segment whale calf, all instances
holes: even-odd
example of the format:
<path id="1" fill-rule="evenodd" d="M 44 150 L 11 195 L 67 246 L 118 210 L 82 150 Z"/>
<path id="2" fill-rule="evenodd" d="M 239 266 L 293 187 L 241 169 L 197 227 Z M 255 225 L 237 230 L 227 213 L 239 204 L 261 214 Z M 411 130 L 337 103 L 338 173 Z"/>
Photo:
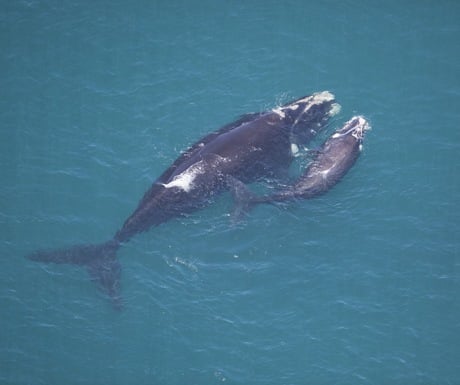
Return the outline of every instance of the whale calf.
<path id="1" fill-rule="evenodd" d="M 236 203 L 233 214 L 233 218 L 240 219 L 254 207 L 261 204 L 271 204 L 299 199 L 312 199 L 327 192 L 341 180 L 352 167 L 361 153 L 365 132 L 372 128 L 363 116 L 355 116 L 345 123 L 343 127 L 335 131 L 322 145 L 320 149 L 314 151 L 316 155 L 303 173 L 295 182 L 269 195 L 258 196 L 253 193 L 243 184 L 237 181 L 233 185 L 231 191 Z"/>
<path id="2" fill-rule="evenodd" d="M 121 308 L 122 304 L 120 289 L 121 267 L 116 255 L 117 250 L 133 236 L 174 218 L 191 213 L 210 204 L 217 195 L 227 190 L 234 191 L 244 185 L 270 178 L 275 178 L 288 170 L 299 148 L 308 144 L 315 136 L 341 108 L 330 91 L 323 91 L 300 98 L 281 106 L 264 112 L 248 114 L 199 140 L 175 160 L 152 185 L 142 198 L 134 211 L 110 240 L 100 244 L 83 244 L 55 250 L 41 250 L 35 251 L 27 256 L 31 260 L 50 263 L 63 263 L 80 265 L 87 269 L 91 277 L 110 298 L 116 308 Z M 286 198 L 290 193 L 280 191 L 279 200 Z M 278 199 L 275 195 L 272 200 Z"/>
<path id="3" fill-rule="evenodd" d="M 272 195 L 260 197 L 254 197 L 250 203 L 253 204 L 279 202 L 295 199 L 310 199 L 323 194 L 329 190 L 340 181 L 343 177 L 352 167 L 361 153 L 365 132 L 371 129 L 370 125 L 364 117 L 360 116 L 355 116 L 345 123 L 343 127 L 334 132 L 323 144 L 320 149 L 316 151 L 316 155 L 303 174 L 292 184 Z"/>

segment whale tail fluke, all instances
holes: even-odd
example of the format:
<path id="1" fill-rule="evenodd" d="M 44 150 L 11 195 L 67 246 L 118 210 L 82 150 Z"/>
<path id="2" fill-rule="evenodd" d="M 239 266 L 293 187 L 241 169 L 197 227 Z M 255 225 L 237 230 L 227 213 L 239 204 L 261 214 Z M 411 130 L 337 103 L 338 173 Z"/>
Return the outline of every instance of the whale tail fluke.
<path id="1" fill-rule="evenodd" d="M 96 283 L 103 292 L 109 296 L 115 308 L 121 309 L 122 305 L 120 290 L 121 266 L 116 257 L 116 253 L 121 244 L 115 240 L 111 240 L 101 244 L 90 244 L 76 245 L 68 248 L 52 250 L 38 250 L 26 256 L 30 260 L 47 263 L 68 264 L 73 264 L 85 267 L 90 275 L 91 279 Z"/>

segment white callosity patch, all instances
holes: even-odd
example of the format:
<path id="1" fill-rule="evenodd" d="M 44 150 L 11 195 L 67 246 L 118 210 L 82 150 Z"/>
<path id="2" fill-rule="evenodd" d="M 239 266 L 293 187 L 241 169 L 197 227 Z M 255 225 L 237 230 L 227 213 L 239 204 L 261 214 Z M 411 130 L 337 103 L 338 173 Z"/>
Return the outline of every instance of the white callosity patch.
<path id="1" fill-rule="evenodd" d="M 298 109 L 299 107 L 299 103 L 302 101 L 296 101 L 296 103 L 288 106 L 282 107 L 278 107 L 272 110 L 273 112 L 277 114 L 282 118 L 284 119 L 285 117 L 285 112 L 286 110 L 290 110 L 294 111 Z"/>
<path id="2" fill-rule="evenodd" d="M 331 101 L 335 99 L 335 97 L 331 92 L 327 91 L 323 91 L 321 92 L 315 93 L 310 96 L 305 98 L 298 101 L 296 101 L 300 103 L 303 102 L 310 102 L 313 104 L 318 104 Z"/>
<path id="3" fill-rule="evenodd" d="M 272 110 L 272 111 L 278 115 L 283 119 L 285 118 L 285 113 L 283 108 L 279 107 Z"/>
<path id="4" fill-rule="evenodd" d="M 363 139 L 365 131 L 372 129 L 369 124 L 364 117 L 360 116 L 355 116 L 349 120 L 341 130 L 332 135 L 332 138 L 339 138 L 350 134 L 358 140 Z"/>
<path id="5" fill-rule="evenodd" d="M 334 101 L 335 97 L 331 92 L 327 91 L 323 91 L 304 98 L 296 101 L 292 104 L 287 106 L 274 108 L 272 111 L 278 115 L 283 119 L 285 118 L 287 109 L 288 110 L 296 111 L 300 106 L 300 104 L 305 104 L 303 111 L 299 115 L 297 119 L 294 123 L 295 125 L 300 118 L 304 114 L 314 105 L 318 105 L 329 102 Z M 337 103 L 333 103 L 329 112 L 329 116 L 334 116 L 340 112 L 341 106 Z"/>
<path id="6" fill-rule="evenodd" d="M 188 167 L 185 171 L 174 177 L 172 181 L 168 183 L 162 185 L 166 188 L 176 187 L 181 189 L 186 192 L 189 192 L 193 187 L 195 178 L 199 175 L 205 173 L 206 171 L 202 160 Z"/>
<path id="7" fill-rule="evenodd" d="M 325 102 L 329 102 L 335 99 L 335 97 L 331 92 L 327 91 L 323 91 L 321 92 L 315 93 L 302 99 L 296 100 L 295 104 L 301 103 L 316 104 L 320 104 Z M 292 105 L 290 106 L 286 106 L 286 108 L 290 108 Z"/>

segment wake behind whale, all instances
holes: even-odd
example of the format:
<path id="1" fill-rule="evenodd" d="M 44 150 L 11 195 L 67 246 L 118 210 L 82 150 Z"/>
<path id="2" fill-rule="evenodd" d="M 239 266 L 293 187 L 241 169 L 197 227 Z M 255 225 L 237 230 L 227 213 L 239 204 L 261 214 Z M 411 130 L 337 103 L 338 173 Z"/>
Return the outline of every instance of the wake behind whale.
<path id="1" fill-rule="evenodd" d="M 91 277 L 110 298 L 117 309 L 122 307 L 120 288 L 121 266 L 116 256 L 117 250 L 133 236 L 174 218 L 189 214 L 212 203 L 215 197 L 224 191 L 231 191 L 240 211 L 258 204 L 276 202 L 299 198 L 309 199 L 325 192 L 338 182 L 352 166 L 358 155 L 364 132 L 369 126 L 363 117 L 354 117 L 327 140 L 303 175 L 289 187 L 281 190 L 271 196 L 256 197 L 246 188 L 247 183 L 260 182 L 268 178 L 275 179 L 286 173 L 299 148 L 304 148 L 340 109 L 332 93 L 324 91 L 297 99 L 282 106 L 264 112 L 248 114 L 201 139 L 179 156 L 167 170 L 156 180 L 145 194 L 134 211 L 110 240 L 100 244 L 78 245 L 63 249 L 36 251 L 27 256 L 31 260 L 50 263 L 79 265 L 87 269 Z"/>

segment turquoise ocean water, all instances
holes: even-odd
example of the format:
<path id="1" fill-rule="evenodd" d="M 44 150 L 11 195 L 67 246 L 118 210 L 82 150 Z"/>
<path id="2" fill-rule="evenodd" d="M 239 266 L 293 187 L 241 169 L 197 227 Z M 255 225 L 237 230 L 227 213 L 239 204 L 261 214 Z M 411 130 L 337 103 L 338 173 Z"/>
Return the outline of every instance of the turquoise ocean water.
<path id="1" fill-rule="evenodd" d="M 0 5 L 0 156 L 1 164 L 0 215 L 0 384 L 460 384 L 460 216 L 459 212 L 460 116 L 460 4 L 454 1 L 134 1 L 1 1 Z M 230 195 L 224 194 L 209 208 L 137 236 L 118 253 L 123 269 L 124 311 L 117 312 L 89 280 L 87 273 L 79 267 L 38 264 L 23 257 L 34 250 L 110 239 L 156 177 L 191 143 L 245 113 L 263 110 L 319 90 L 331 90 L 344 108 L 317 143 L 354 114 L 364 114 L 372 124 L 360 159 L 343 181 L 322 198 L 285 205 L 257 207 L 242 223 L 233 226 L 228 215 L 233 206 Z M 306 165 L 299 162 L 292 167 L 294 173 Z"/>

